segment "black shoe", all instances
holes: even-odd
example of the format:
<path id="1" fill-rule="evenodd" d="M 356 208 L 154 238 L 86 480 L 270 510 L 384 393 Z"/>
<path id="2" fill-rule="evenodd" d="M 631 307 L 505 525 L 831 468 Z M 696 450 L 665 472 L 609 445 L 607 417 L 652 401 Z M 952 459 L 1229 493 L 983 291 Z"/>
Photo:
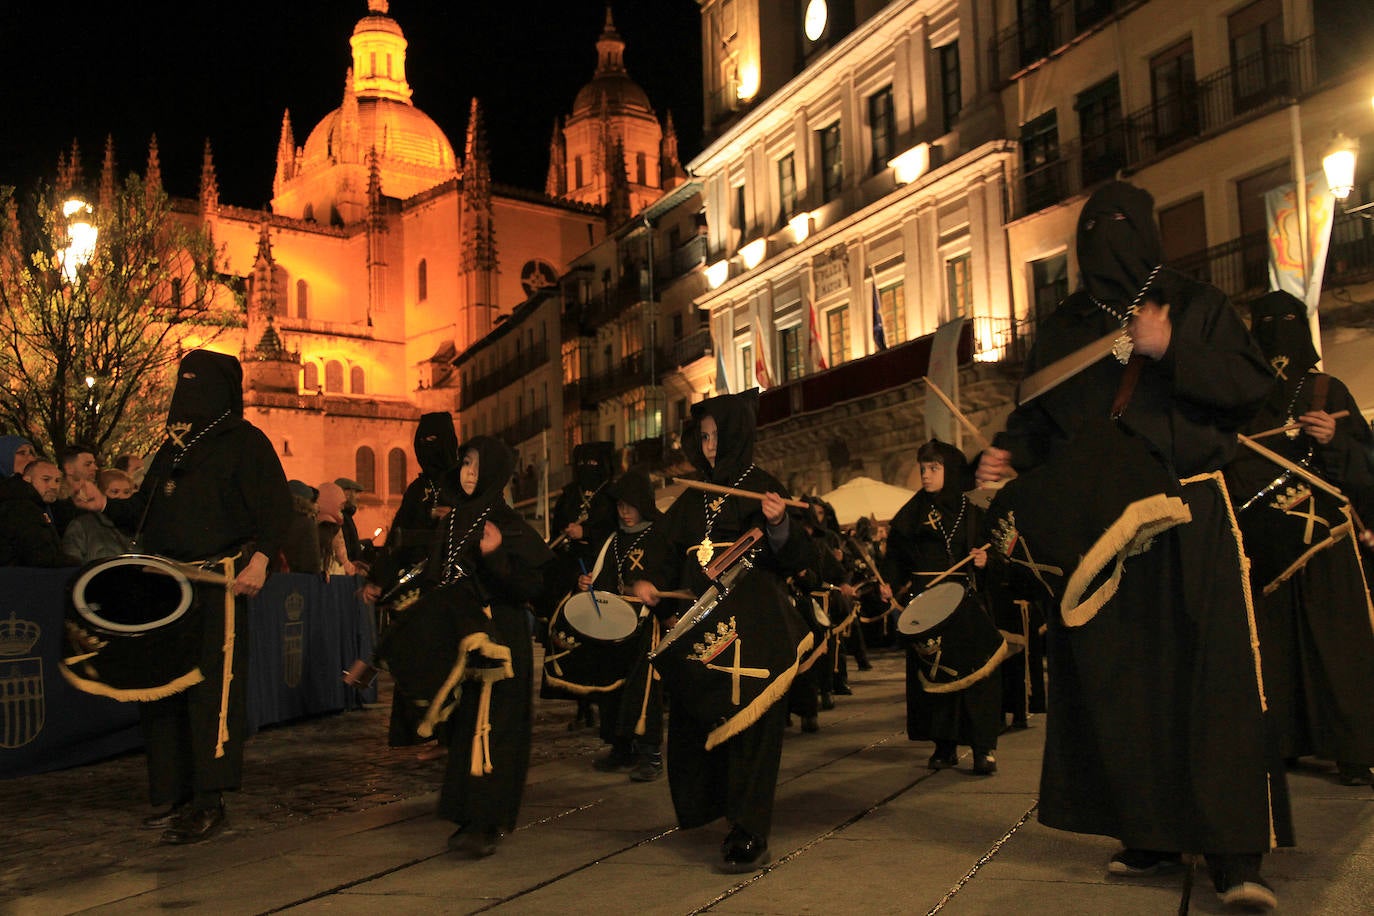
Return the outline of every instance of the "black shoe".
<path id="1" fill-rule="evenodd" d="M 227 825 L 227 816 L 223 804 L 213 808 L 187 808 L 177 816 L 161 837 L 161 844 L 180 845 L 197 843 L 210 839 Z"/>
<path id="2" fill-rule="evenodd" d="M 1249 880 L 1238 882 L 1219 892 L 1220 899 L 1224 906 L 1246 912 L 1267 912 L 1276 908 L 1278 902 L 1276 894 L 1264 880 L 1255 877 Z"/>
<path id="3" fill-rule="evenodd" d="M 495 853 L 501 837 L 500 829 L 493 827 L 482 829 L 478 829 L 461 826 L 448 837 L 447 845 L 450 850 L 476 858 L 488 857 Z"/>
<path id="4" fill-rule="evenodd" d="M 613 745 L 611 750 L 593 760 L 592 765 L 594 769 L 603 772 L 623 772 L 632 769 L 636 763 L 635 756 L 628 750 Z"/>
<path id="5" fill-rule="evenodd" d="M 637 782 L 648 782 L 656 780 L 663 775 L 663 766 L 661 753 L 655 752 L 641 755 L 629 775 L 629 780 Z"/>
<path id="6" fill-rule="evenodd" d="M 820 709 L 823 711 L 829 711 L 835 708 L 834 700 L 831 694 L 827 693 L 821 695 L 820 702 Z"/>
<path id="7" fill-rule="evenodd" d="M 862 672 L 868 671 L 872 670 L 873 666 L 869 662 L 863 661 L 865 662 L 857 662 L 857 669 Z"/>
<path id="8" fill-rule="evenodd" d="M 1029 723 L 1027 717 L 1013 717 L 1011 724 L 1011 728 L 1015 730 L 1025 730 L 1029 728 Z"/>
<path id="9" fill-rule="evenodd" d="M 1180 853 L 1126 848 L 1114 855 L 1109 862 L 1108 869 L 1109 875 L 1120 877 L 1146 877 L 1173 871 L 1183 867 Z"/>
<path id="10" fill-rule="evenodd" d="M 819 731 L 819 726 L 818 717 L 814 716 L 804 716 L 801 720 L 801 731 L 805 733 L 815 733 Z"/>
<path id="11" fill-rule="evenodd" d="M 945 749 L 938 747 L 929 759 L 927 765 L 929 770 L 941 770 L 956 767 L 958 762 L 958 757 L 957 748 Z"/>
<path id="12" fill-rule="evenodd" d="M 997 769 L 995 754 L 991 751 L 980 753 L 975 752 L 972 772 L 976 775 L 992 775 L 996 773 Z"/>
<path id="13" fill-rule="evenodd" d="M 1344 786 L 1367 786 L 1374 785 L 1374 776 L 1371 772 L 1369 767 L 1342 762 L 1338 762 L 1338 782 Z"/>
<path id="14" fill-rule="evenodd" d="M 766 841 L 754 837 L 737 827 L 733 827 L 723 846 L 722 864 L 719 870 L 725 873 L 745 873 L 763 868 L 771 860 Z"/>
<path id="15" fill-rule="evenodd" d="M 852 695 L 852 690 L 848 684 L 842 683 L 840 684 L 836 684 L 832 689 L 832 694 L 838 696 L 848 696 Z"/>
<path id="16" fill-rule="evenodd" d="M 140 823 L 140 829 L 149 830 L 164 830 L 170 827 L 186 808 L 187 801 L 170 806 L 162 811 L 143 818 Z"/>

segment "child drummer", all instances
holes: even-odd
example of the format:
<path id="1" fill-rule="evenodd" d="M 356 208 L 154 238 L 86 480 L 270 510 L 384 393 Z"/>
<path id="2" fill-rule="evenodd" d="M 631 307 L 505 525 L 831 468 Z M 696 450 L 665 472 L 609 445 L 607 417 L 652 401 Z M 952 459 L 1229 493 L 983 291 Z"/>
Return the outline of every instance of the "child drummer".
<path id="1" fill-rule="evenodd" d="M 883 571 L 889 584 L 910 583 L 911 594 L 921 593 L 936 576 L 968 557 L 976 571 L 987 567 L 988 553 L 979 540 L 983 524 L 982 511 L 967 501 L 963 493 L 973 485 L 963 454 L 951 445 L 934 439 L 921 446 L 917 454 L 922 487 L 898 512 L 890 525 Z M 909 740 L 933 740 L 935 749 L 928 762 L 929 769 L 938 770 L 957 766 L 959 745 L 972 746 L 974 775 L 990 775 L 996 772 L 995 750 L 1001 725 L 1001 677 L 983 677 L 958 691 L 934 693 L 923 688 L 921 675 L 929 665 L 909 646 L 906 652 L 907 729 Z M 963 568 L 944 581 L 957 581 L 977 594 L 978 571 L 965 576 Z M 976 602 L 984 613 L 981 595 Z"/>

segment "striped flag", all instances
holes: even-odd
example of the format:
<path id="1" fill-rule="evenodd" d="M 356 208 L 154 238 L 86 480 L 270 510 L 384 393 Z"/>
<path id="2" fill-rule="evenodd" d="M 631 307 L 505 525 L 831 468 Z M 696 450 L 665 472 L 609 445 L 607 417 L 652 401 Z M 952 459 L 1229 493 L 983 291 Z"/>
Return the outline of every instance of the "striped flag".
<path id="1" fill-rule="evenodd" d="M 870 273 L 872 280 L 872 333 L 875 346 L 879 352 L 887 349 L 887 344 L 882 316 L 878 284 L 876 274 L 870 266 Z"/>
<path id="2" fill-rule="evenodd" d="M 816 371 L 825 371 L 828 367 L 824 353 L 814 301 L 808 298 L 809 314 L 809 327 L 811 342 L 811 352 Z"/>
<path id="3" fill-rule="evenodd" d="M 762 330 L 760 319 L 756 316 L 753 323 L 754 335 L 754 370 L 757 383 L 761 389 L 767 389 L 773 387 L 773 375 L 766 345 L 767 337 Z"/>

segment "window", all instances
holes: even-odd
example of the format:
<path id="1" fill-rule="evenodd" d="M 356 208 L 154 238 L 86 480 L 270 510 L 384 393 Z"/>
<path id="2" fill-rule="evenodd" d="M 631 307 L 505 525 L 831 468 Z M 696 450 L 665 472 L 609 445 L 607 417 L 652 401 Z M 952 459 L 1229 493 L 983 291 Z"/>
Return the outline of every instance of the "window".
<path id="1" fill-rule="evenodd" d="M 584 186 L 584 178 L 583 157 L 579 155 L 575 157 L 574 164 L 574 188 L 580 188 Z"/>
<path id="2" fill-rule="evenodd" d="M 1186 262 L 1189 257 L 1205 250 L 1207 246 L 1204 198 L 1201 194 L 1190 199 L 1159 211 L 1159 223 L 1165 264 L 1174 265 L 1181 261 Z"/>
<path id="3" fill-rule="evenodd" d="M 802 374 L 802 365 L 800 345 L 800 325 L 793 326 L 779 330 L 779 347 L 781 363 L 780 368 L 780 383 L 801 378 Z"/>
<path id="4" fill-rule="evenodd" d="M 407 458 L 405 451 L 399 448 L 392 448 L 388 454 L 388 492 L 393 495 L 400 495 L 404 493 L 408 485 Z"/>
<path id="5" fill-rule="evenodd" d="M 1104 19 L 1111 13 L 1115 4 L 1114 0 L 1074 0 L 1075 30 L 1081 32 Z"/>
<path id="6" fill-rule="evenodd" d="M 743 183 L 733 186 L 733 197 L 734 195 L 732 218 L 733 224 L 740 234 L 740 240 L 743 241 L 746 225 L 746 198 L 745 187 Z"/>
<path id="7" fill-rule="evenodd" d="M 1238 115 L 1278 96 L 1288 94 L 1286 57 L 1282 53 L 1283 29 L 1281 0 L 1258 0 L 1228 17 L 1235 111 Z"/>
<path id="8" fill-rule="evenodd" d="M 365 374 L 364 369 L 360 366 L 353 366 L 350 370 L 350 389 L 352 394 L 358 395 L 365 394 Z"/>
<path id="9" fill-rule="evenodd" d="M 308 305 L 309 293 L 307 281 L 303 279 L 297 281 L 296 288 L 297 317 L 303 319 L 308 317 Z"/>
<path id="10" fill-rule="evenodd" d="M 427 288 L 427 260 L 421 259 L 417 266 L 417 301 L 423 302 L 427 300 L 428 291 Z"/>
<path id="11" fill-rule="evenodd" d="M 840 123 L 837 121 L 819 132 L 821 155 L 821 176 L 823 199 L 827 202 L 836 198 L 842 193 L 844 177 L 841 142 Z"/>
<path id="12" fill-rule="evenodd" d="M 973 312 L 971 270 L 971 257 L 968 252 L 947 260 L 946 265 L 947 301 L 948 309 L 946 321 L 958 317 L 970 317 Z"/>
<path id="13" fill-rule="evenodd" d="M 1076 106 L 1079 115 L 1082 156 L 1082 185 L 1087 187 L 1112 177 L 1125 163 L 1124 135 L 1121 126 L 1121 108 L 1118 78 L 1114 75 L 1078 95 Z"/>
<path id="14" fill-rule="evenodd" d="M 387 78 L 392 78 L 392 55 L 387 53 L 386 58 L 386 74 Z"/>
<path id="15" fill-rule="evenodd" d="M 319 387 L 319 373 L 318 366 L 312 362 L 307 362 L 303 368 L 303 376 L 302 389 L 307 393 L 314 393 Z"/>
<path id="16" fill-rule="evenodd" d="M 647 155 L 643 152 L 636 153 L 636 166 L 637 178 L 636 180 L 639 185 L 648 185 Z"/>
<path id="17" fill-rule="evenodd" d="M 356 482 L 360 484 L 364 492 L 372 493 L 376 491 L 375 480 L 375 455 L 371 448 L 366 446 L 361 446 L 355 452 L 355 471 L 354 478 Z"/>
<path id="18" fill-rule="evenodd" d="M 1053 20 L 1051 12 L 1051 0 L 1016 0 L 1017 12 L 1017 34 L 1020 53 L 1020 66 L 1024 67 L 1043 57 L 1047 56 L 1050 50 L 1051 30 Z"/>
<path id="19" fill-rule="evenodd" d="M 1062 253 L 1032 262 L 1032 320 L 1038 324 L 1053 313 L 1058 303 L 1068 296 L 1067 255 Z"/>
<path id="20" fill-rule="evenodd" d="M 183 279 L 179 277 L 171 278 L 170 303 L 175 308 L 180 308 L 183 304 Z"/>
<path id="21" fill-rule="evenodd" d="M 374 77 L 377 75 L 377 58 L 375 52 L 369 52 L 369 70 L 368 77 Z"/>
<path id="22" fill-rule="evenodd" d="M 942 105 L 943 128 L 945 132 L 951 131 L 962 109 L 962 98 L 961 75 L 957 41 L 936 49 L 940 76 L 940 86 Z"/>
<path id="23" fill-rule="evenodd" d="M 752 344 L 739 347 L 741 362 L 741 369 L 739 377 L 742 381 L 740 390 L 746 390 L 759 385 L 755 369 Z"/>
<path id="24" fill-rule="evenodd" d="M 343 393 L 343 364 L 336 360 L 330 360 L 325 365 L 325 392 L 330 393 Z"/>
<path id="25" fill-rule="evenodd" d="M 885 339 L 889 347 L 908 339 L 906 331 L 906 312 L 904 300 L 904 285 L 902 281 L 898 281 L 879 290 L 879 303 Z"/>
<path id="26" fill-rule="evenodd" d="M 850 331 L 849 310 L 847 304 L 826 311 L 827 341 L 827 365 L 832 368 L 846 361 L 850 352 Z"/>
<path id="27" fill-rule="evenodd" d="M 1151 95 L 1153 110 L 1154 152 L 1165 150 L 1179 141 L 1197 135 L 1199 127 L 1196 82 L 1192 41 L 1190 37 L 1151 58 Z"/>
<path id="28" fill-rule="evenodd" d="M 794 154 L 790 152 L 777 161 L 778 189 L 780 208 L 779 221 L 784 222 L 797 212 L 797 192 Z"/>
<path id="29" fill-rule="evenodd" d="M 1067 195 L 1067 190 L 1063 166 L 1059 156 L 1056 113 L 1052 110 L 1023 125 L 1021 137 L 1024 204 L 1027 212 L 1034 212 L 1061 200 Z"/>
<path id="30" fill-rule="evenodd" d="M 872 151 L 871 152 L 870 172 L 875 174 L 887 168 L 887 163 L 894 156 L 895 128 L 892 88 L 888 86 L 868 98 L 868 112 Z"/>

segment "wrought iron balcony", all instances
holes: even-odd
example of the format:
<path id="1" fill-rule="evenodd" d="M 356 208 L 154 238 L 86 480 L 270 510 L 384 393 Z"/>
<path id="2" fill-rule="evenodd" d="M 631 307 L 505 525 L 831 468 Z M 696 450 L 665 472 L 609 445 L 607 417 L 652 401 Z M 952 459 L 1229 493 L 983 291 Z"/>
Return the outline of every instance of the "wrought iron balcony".
<path id="1" fill-rule="evenodd" d="M 1021 71 L 1070 43 L 1075 37 L 1116 13 L 1134 4 L 1136 0 L 1039 0 L 1022 1 L 1021 9 L 1030 14 L 1015 21 L 995 34 L 988 45 L 993 84 L 1006 82 Z"/>
<path id="2" fill-rule="evenodd" d="M 704 328 L 671 343 L 665 364 L 659 367 L 659 374 L 677 367 L 685 366 L 699 358 L 712 355 L 712 344 L 709 328 Z"/>
<path id="3" fill-rule="evenodd" d="M 533 348 L 523 350 L 508 362 L 482 375 L 470 378 L 468 384 L 463 386 L 460 398 L 460 409 L 466 409 L 481 400 L 520 380 L 526 375 L 548 362 L 549 357 L 547 341 L 536 344 Z"/>
<path id="4" fill-rule="evenodd" d="M 496 436 L 513 448 L 530 439 L 550 428 L 549 411 L 548 406 L 543 406 L 520 418 L 514 423 L 498 431 Z"/>

